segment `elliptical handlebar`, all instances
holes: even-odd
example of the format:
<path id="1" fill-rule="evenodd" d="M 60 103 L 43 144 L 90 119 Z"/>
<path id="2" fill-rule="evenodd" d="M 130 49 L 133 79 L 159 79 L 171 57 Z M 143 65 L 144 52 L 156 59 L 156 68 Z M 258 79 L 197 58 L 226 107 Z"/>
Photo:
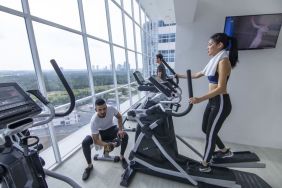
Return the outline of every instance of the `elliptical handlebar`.
<path id="1" fill-rule="evenodd" d="M 59 67 L 57 63 L 54 59 L 50 60 L 50 61 L 54 69 L 60 80 L 67 92 L 70 99 L 70 103 L 69 107 L 65 112 L 57 113 L 56 114 L 55 109 L 53 105 L 43 96 L 39 90 L 28 90 L 27 92 L 35 96 L 40 101 L 49 109 L 49 113 L 47 114 L 40 114 L 36 117 L 43 117 L 48 118 L 41 121 L 36 121 L 38 122 L 33 123 L 32 127 L 36 127 L 37 126 L 46 124 L 53 120 L 56 117 L 61 117 L 69 115 L 73 110 L 75 106 L 75 97 L 73 92 L 65 78 Z"/>
<path id="2" fill-rule="evenodd" d="M 174 76 L 176 80 L 176 83 L 173 81 L 170 82 L 176 87 L 179 87 L 178 83 L 179 85 L 179 79 L 175 72 L 168 64 L 165 60 L 162 60 L 163 63 L 169 70 Z"/>
<path id="3" fill-rule="evenodd" d="M 70 105 L 68 109 L 64 112 L 60 113 L 55 113 L 55 117 L 61 117 L 69 115 L 73 110 L 75 106 L 75 97 L 73 92 L 66 80 L 60 69 L 57 64 L 55 60 L 54 59 L 50 60 L 50 61 L 55 71 L 67 92 L 69 96 L 70 100 Z"/>
<path id="4" fill-rule="evenodd" d="M 173 90 L 169 90 L 169 88 L 164 86 L 164 85 L 157 80 L 152 77 L 149 78 L 149 79 L 159 90 L 160 91 L 168 97 L 180 97 L 182 96 L 177 93 L 176 94 Z M 167 103 L 162 101 L 158 104 L 154 106 L 157 107 L 157 106 L 161 108 L 163 112 L 167 114 L 172 116 L 179 117 L 184 116 L 190 112 L 193 106 L 193 104 L 189 103 L 188 107 L 182 112 L 178 113 L 173 112 L 170 110 L 165 110 L 165 109 L 162 105 L 162 103 Z M 188 90 L 189 98 L 193 97 L 192 79 L 191 74 L 191 70 L 187 70 L 187 76 Z M 168 102 L 172 104 L 176 102 L 171 102 Z M 180 101 L 181 100 L 178 100 L 178 104 Z"/>
<path id="5" fill-rule="evenodd" d="M 178 113 L 175 113 L 171 111 L 167 111 L 164 113 L 166 113 L 175 117 L 179 117 L 184 116 L 190 112 L 193 106 L 193 104 L 189 103 L 188 107 L 182 112 Z M 187 76 L 188 90 L 189 98 L 193 97 L 192 81 L 191 72 L 191 70 L 187 70 Z"/>

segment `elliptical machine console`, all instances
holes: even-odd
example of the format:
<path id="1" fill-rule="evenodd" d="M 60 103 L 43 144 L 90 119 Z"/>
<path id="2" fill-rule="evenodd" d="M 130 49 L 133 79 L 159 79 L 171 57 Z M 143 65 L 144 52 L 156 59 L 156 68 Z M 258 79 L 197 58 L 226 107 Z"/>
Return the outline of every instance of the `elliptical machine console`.
<path id="1" fill-rule="evenodd" d="M 48 186 L 45 177 L 47 175 L 63 181 L 75 188 L 80 188 L 80 186 L 74 181 L 69 178 L 43 168 L 45 162 L 39 155 L 39 151 L 44 148 L 39 142 L 39 137 L 30 135 L 29 128 L 46 124 L 51 121 L 56 117 L 62 117 L 68 115 L 73 111 L 75 104 L 75 98 L 73 92 L 64 77 L 55 60 L 51 60 L 52 65 L 64 86 L 70 98 L 70 104 L 68 109 L 62 113 L 56 113 L 53 105 L 37 90 L 29 90 L 28 93 L 36 97 L 45 107 L 48 111 L 43 111 L 41 107 L 16 83 L 1 83 L 0 86 L 0 181 L 2 185 L 2 188 L 47 188 Z"/>

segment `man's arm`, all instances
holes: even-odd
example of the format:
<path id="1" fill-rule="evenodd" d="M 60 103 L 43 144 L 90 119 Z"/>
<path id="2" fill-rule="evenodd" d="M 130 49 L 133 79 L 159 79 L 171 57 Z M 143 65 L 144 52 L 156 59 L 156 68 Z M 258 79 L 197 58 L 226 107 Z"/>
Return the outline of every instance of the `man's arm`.
<path id="1" fill-rule="evenodd" d="M 116 117 L 118 120 L 118 127 L 119 129 L 118 134 L 122 139 L 124 137 L 125 133 L 124 129 L 123 131 L 122 118 L 122 116 L 119 111 L 116 116 Z"/>
<path id="2" fill-rule="evenodd" d="M 107 143 L 102 141 L 99 136 L 99 134 L 92 134 L 92 136 L 93 140 L 96 145 L 99 145 L 103 147 L 106 145 L 107 145 Z"/>
<path id="3" fill-rule="evenodd" d="M 165 67 L 162 63 L 161 65 L 159 65 L 157 72 L 157 76 L 161 79 L 165 73 L 166 71 Z"/>
<path id="4" fill-rule="evenodd" d="M 162 72 L 159 68 L 157 71 L 157 75 L 159 79 L 160 77 L 160 80 L 162 76 Z"/>
<path id="5" fill-rule="evenodd" d="M 192 79 L 196 79 L 201 77 L 205 75 L 200 71 L 201 72 L 192 73 L 191 75 Z M 187 75 L 177 74 L 176 75 L 180 78 L 187 78 Z"/>
<path id="6" fill-rule="evenodd" d="M 118 126 L 119 130 L 123 130 L 122 121 L 122 116 L 119 111 L 116 116 L 116 117 L 118 120 Z"/>

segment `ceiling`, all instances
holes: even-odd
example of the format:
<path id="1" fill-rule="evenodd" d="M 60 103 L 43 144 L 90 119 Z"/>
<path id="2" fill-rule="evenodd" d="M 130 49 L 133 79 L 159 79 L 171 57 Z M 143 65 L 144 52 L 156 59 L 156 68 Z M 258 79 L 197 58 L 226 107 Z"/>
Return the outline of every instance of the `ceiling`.
<path id="1" fill-rule="evenodd" d="M 174 4 L 174 0 L 140 0 L 140 3 L 147 13 L 151 18 L 153 21 L 162 20 L 166 22 L 164 23 L 175 23 L 175 19 Z"/>
<path id="2" fill-rule="evenodd" d="M 140 2 L 141 6 L 142 6 L 153 21 L 162 20 L 166 23 L 176 23 L 177 25 L 189 23 L 194 22 L 194 18 L 197 6 L 198 0 L 140 0 Z"/>

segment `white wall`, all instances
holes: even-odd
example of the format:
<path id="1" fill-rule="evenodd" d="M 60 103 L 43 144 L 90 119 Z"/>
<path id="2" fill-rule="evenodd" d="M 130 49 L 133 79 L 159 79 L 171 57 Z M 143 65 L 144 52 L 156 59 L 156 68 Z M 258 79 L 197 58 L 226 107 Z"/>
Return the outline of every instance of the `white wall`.
<path id="1" fill-rule="evenodd" d="M 233 108 L 231 114 L 225 123 L 220 133 L 221 138 L 225 141 L 244 144 L 262 146 L 277 148 L 282 148 L 282 31 L 280 31 L 280 35 L 275 49 L 260 50 L 240 51 L 239 56 L 240 63 L 233 71 L 228 84 L 228 90 L 231 97 Z M 282 0 L 215 0 L 199 0 L 196 11 L 195 18 L 193 23 L 177 24 L 177 17 L 181 14 L 176 14 L 177 31 L 176 38 L 176 72 L 182 72 L 189 67 L 193 71 L 198 71 L 202 69 L 208 61 L 207 50 L 207 41 L 212 34 L 223 31 L 225 17 L 229 16 L 258 14 L 277 13 L 282 12 Z M 201 127 L 202 115 L 207 101 L 200 104 L 195 105 L 190 113 L 184 117 L 180 118 L 174 118 L 176 131 L 180 136 L 201 137 L 205 137 L 201 131 Z M 206 78 L 198 80 L 194 80 L 194 96 L 202 96 L 207 92 L 208 82 Z M 187 106 L 187 83 L 182 80 L 181 85 L 185 92 L 183 98 L 186 102 L 182 104 Z"/>

